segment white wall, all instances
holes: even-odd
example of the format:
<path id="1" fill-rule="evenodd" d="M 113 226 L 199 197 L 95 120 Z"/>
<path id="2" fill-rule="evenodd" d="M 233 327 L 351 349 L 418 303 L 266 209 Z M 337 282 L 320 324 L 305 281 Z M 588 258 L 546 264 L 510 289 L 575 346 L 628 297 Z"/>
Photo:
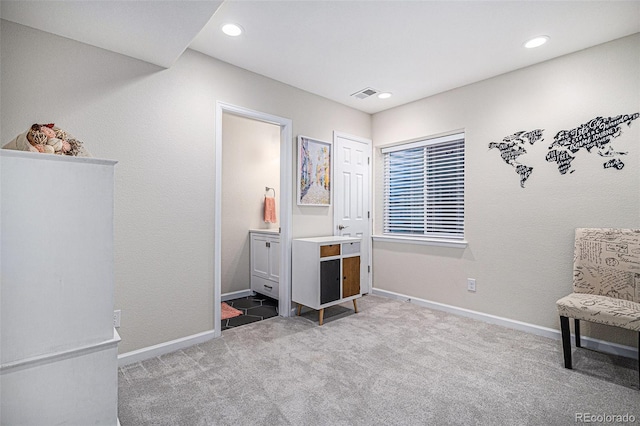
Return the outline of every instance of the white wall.
<path id="1" fill-rule="evenodd" d="M 250 252 L 249 229 L 278 229 L 280 223 L 264 223 L 264 208 L 265 186 L 274 188 L 276 196 L 276 218 L 280 218 L 280 130 L 279 126 L 229 114 L 224 113 L 222 124 L 223 133 L 222 162 L 222 223 L 221 284 L 222 294 L 250 289 Z M 269 195 L 273 197 L 273 191 L 269 191 Z"/>
<path id="2" fill-rule="evenodd" d="M 126 352 L 213 329 L 213 218 L 215 106 L 217 100 L 293 120 L 293 135 L 302 134 L 330 141 L 333 129 L 370 138 L 371 120 L 369 115 L 189 50 L 168 70 L 137 60 L 5 21 L 1 21 L 0 138 L 4 144 L 35 122 L 54 122 L 84 142 L 95 157 L 116 159 L 115 244 L 116 308 L 122 310 L 120 353 Z M 332 233 L 332 209 L 293 207 L 293 237 Z"/>
<path id="3" fill-rule="evenodd" d="M 576 127 L 596 117 L 640 112 L 640 34 L 625 38 L 373 115 L 373 143 L 378 147 L 400 141 L 464 129 L 466 133 L 466 209 L 465 232 L 469 247 L 460 249 L 375 242 L 373 253 L 374 287 L 551 328 L 559 328 L 555 301 L 571 291 L 574 227 L 640 227 L 640 119 L 623 128 L 623 134 L 611 144 L 620 151 L 630 151 L 624 158 L 625 166 L 621 171 L 603 168 L 604 159 L 596 154 L 577 153 L 574 174 L 560 175 L 555 165 L 544 160 L 547 149 L 558 131 Z M 503 163 L 497 150 L 488 150 L 488 144 L 520 130 L 530 130 L 544 128 L 544 141 L 525 148 L 530 152 L 519 159 L 535 168 L 523 189 L 513 168 Z M 376 156 L 375 230 L 381 234 L 382 204 L 381 156 L 378 148 Z M 604 339 L 612 339 L 610 328 L 592 326 L 591 334 Z M 632 333 L 619 333 L 613 340 L 635 345 L 638 337 Z M 466 292 L 467 277 L 477 278 L 477 293 Z"/>

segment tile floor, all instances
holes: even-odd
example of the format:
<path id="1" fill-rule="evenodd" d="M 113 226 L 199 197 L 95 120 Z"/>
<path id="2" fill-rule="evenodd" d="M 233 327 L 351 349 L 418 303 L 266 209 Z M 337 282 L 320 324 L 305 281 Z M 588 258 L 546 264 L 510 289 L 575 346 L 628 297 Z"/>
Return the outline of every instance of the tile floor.
<path id="1" fill-rule="evenodd" d="M 269 297 L 256 293 L 256 295 L 225 301 L 231 306 L 243 312 L 240 316 L 221 321 L 221 331 L 270 318 L 278 315 L 278 301 Z"/>

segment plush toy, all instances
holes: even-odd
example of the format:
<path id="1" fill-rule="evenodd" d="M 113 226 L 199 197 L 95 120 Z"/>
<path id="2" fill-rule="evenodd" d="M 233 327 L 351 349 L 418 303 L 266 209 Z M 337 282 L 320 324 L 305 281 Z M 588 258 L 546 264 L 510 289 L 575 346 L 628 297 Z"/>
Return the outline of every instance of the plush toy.
<path id="1" fill-rule="evenodd" d="M 13 140 L 2 148 L 8 149 L 21 150 L 35 152 L 64 155 L 90 157 L 90 155 L 84 147 L 82 142 L 70 136 L 60 128 L 55 127 L 54 123 L 44 124 L 32 124 L 29 130 L 19 135 Z"/>

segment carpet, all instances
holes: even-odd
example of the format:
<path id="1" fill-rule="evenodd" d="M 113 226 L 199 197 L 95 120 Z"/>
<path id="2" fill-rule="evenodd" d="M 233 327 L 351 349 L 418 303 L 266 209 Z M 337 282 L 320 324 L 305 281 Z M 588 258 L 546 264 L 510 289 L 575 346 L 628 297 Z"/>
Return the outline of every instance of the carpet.
<path id="1" fill-rule="evenodd" d="M 242 311 L 239 310 L 234 308 L 225 302 L 221 302 L 221 319 L 224 320 L 236 317 L 242 315 Z"/>
<path id="2" fill-rule="evenodd" d="M 277 317 L 227 330 L 219 338 L 171 353 L 121 367 L 119 371 L 119 416 L 122 426 L 229 425 L 377 426 L 434 425 L 532 425 L 575 426 L 580 415 L 632 415 L 636 421 L 640 419 L 637 360 L 573 348 L 574 370 L 564 369 L 561 341 L 551 339 L 407 303 L 375 296 L 367 296 L 358 300 L 359 313 L 354 314 L 351 301 L 333 309 L 337 315 L 325 316 L 325 325 L 318 327 L 317 312 L 303 309 L 303 315 L 289 318 Z"/>

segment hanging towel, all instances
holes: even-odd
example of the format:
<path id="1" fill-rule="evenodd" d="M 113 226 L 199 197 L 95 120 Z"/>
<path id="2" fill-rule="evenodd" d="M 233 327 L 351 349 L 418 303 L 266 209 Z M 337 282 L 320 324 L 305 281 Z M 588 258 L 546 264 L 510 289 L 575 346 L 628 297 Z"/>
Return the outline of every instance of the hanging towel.
<path id="1" fill-rule="evenodd" d="M 264 204 L 264 222 L 269 223 L 276 223 L 276 206 L 274 197 L 265 197 Z"/>

